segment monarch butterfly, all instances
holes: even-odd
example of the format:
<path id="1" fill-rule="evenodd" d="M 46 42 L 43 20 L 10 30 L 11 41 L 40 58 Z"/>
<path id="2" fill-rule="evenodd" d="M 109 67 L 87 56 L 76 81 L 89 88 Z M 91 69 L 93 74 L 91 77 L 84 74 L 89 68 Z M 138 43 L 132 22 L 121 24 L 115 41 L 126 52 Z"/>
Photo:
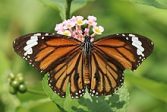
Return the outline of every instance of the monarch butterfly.
<path id="1" fill-rule="evenodd" d="M 33 33 L 26 35 L 20 37 L 15 40 L 13 46 L 16 53 L 17 53 L 26 60 L 33 66 L 38 70 L 43 73 L 49 73 L 49 78 L 48 83 L 52 90 L 56 92 L 60 97 L 65 97 L 66 93 L 67 85 L 70 84 L 70 93 L 72 98 L 78 98 L 84 95 L 86 87 L 88 91 L 92 96 L 108 95 L 114 92 L 115 89 L 122 85 L 124 78 L 123 73 L 125 69 L 129 69 L 134 70 L 142 63 L 142 61 L 150 55 L 153 49 L 153 42 L 149 39 L 143 36 L 136 34 L 128 33 L 116 34 L 107 36 L 99 39 L 92 42 L 90 37 L 88 36 L 85 37 L 84 41 L 80 41 L 74 38 L 54 33 L 45 33 L 39 32 L 41 33 Z"/>

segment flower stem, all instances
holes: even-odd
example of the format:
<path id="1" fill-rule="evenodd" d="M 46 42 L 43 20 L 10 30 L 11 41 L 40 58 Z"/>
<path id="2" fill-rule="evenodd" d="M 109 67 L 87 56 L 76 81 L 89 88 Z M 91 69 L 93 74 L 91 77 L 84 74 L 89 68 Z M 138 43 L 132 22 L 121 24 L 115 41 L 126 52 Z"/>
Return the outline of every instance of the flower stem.
<path id="1" fill-rule="evenodd" d="M 46 96 L 46 94 L 42 92 L 34 90 L 27 89 L 29 90 L 26 91 L 32 94 L 41 95 L 42 96 Z"/>
<path id="2" fill-rule="evenodd" d="M 65 6 L 67 6 L 66 9 L 66 19 L 69 19 L 70 17 L 70 13 L 72 0 L 66 0 L 67 5 Z"/>

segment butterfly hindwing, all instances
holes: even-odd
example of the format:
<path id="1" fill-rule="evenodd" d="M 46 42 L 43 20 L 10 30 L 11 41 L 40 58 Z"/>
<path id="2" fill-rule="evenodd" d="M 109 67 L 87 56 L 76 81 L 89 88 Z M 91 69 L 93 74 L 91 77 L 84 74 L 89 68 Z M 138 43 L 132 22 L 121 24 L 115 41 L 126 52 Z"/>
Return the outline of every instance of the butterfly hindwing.
<path id="1" fill-rule="evenodd" d="M 89 91 L 92 96 L 109 95 L 113 93 L 116 88 L 120 86 L 123 82 L 123 69 L 122 69 L 115 63 L 110 59 L 108 59 L 107 55 L 103 54 L 104 53 L 96 49 L 95 51 L 95 48 L 92 52 L 91 61 L 91 81 Z"/>
<path id="2" fill-rule="evenodd" d="M 69 83 L 70 87 L 70 93 L 72 98 L 78 98 L 82 96 L 85 92 L 85 88 L 83 76 L 83 57 L 82 53 L 80 49 L 78 49 L 74 51 L 70 53 L 70 54 L 66 60 L 62 61 L 56 65 L 54 69 L 49 72 L 50 75 L 49 80 L 49 84 L 51 87 L 53 91 L 54 91 L 62 97 L 65 97 L 66 93 L 66 88 Z"/>
<path id="3" fill-rule="evenodd" d="M 93 42 L 92 54 L 91 63 L 91 76 L 90 93 L 92 96 L 97 95 L 106 95 L 111 94 L 120 86 L 121 86 L 124 81 L 123 70 L 128 69 L 135 70 L 142 62 L 145 59 L 150 55 L 153 49 L 153 45 L 152 41 L 147 38 L 140 35 L 134 34 L 130 34 L 127 33 L 123 34 L 117 34 L 105 37 Z"/>

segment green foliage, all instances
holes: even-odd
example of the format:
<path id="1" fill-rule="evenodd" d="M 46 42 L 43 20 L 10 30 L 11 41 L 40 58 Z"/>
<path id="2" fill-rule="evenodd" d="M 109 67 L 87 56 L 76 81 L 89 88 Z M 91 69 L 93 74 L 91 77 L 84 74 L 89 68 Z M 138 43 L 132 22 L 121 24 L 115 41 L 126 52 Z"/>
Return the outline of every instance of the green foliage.
<path id="1" fill-rule="evenodd" d="M 152 80 L 146 78 L 140 77 L 142 76 L 127 75 L 126 74 L 126 78 L 131 84 L 136 86 L 142 90 L 146 91 L 146 92 L 155 97 L 167 103 L 167 96 L 166 98 L 167 92 L 167 84 L 158 82 L 156 82 Z"/>
<path id="2" fill-rule="evenodd" d="M 140 4 L 153 6 L 157 8 L 167 9 L 167 1 L 165 0 L 129 0 L 135 3 L 139 3 Z"/>
<path id="3" fill-rule="evenodd" d="M 89 2 L 92 2 L 96 0 L 72 0 L 71 9 L 71 14 L 83 7 Z"/>
<path id="4" fill-rule="evenodd" d="M 112 96 L 91 97 L 88 93 L 85 94 L 83 98 L 82 97 L 79 99 L 72 99 L 69 93 L 69 88 L 68 86 L 67 94 L 66 98 L 62 98 L 60 97 L 55 93 L 51 89 L 48 85 L 48 78 L 46 74 L 42 81 L 43 87 L 43 88 L 45 92 L 51 99 L 54 103 L 58 105 L 59 108 L 66 112 L 75 112 L 73 111 L 82 112 L 103 112 L 101 111 L 108 112 L 123 112 L 128 109 L 127 108 L 129 100 L 129 93 L 127 90 L 127 88 L 125 84 L 123 87 L 119 88 L 119 90 Z"/>
<path id="5" fill-rule="evenodd" d="M 78 10 L 79 9 L 83 7 L 88 3 L 86 2 L 94 1 L 92 0 L 41 0 L 43 3 L 52 8 L 57 10 L 58 8 L 61 17 L 63 21 L 64 20 L 67 18 L 70 18 L 65 16 L 68 16 L 66 14 L 66 10 L 70 10 L 69 14 L 70 13 L 71 14 Z M 71 10 L 69 9 L 67 9 L 67 1 L 72 1 Z"/>

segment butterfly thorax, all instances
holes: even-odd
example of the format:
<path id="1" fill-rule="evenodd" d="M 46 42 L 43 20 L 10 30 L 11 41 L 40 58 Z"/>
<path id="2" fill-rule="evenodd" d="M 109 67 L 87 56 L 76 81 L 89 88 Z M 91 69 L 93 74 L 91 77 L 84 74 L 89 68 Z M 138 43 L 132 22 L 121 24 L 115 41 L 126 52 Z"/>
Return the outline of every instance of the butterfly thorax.
<path id="1" fill-rule="evenodd" d="M 83 49 L 85 55 L 90 55 L 91 51 L 91 45 L 92 47 L 90 39 L 92 38 L 87 36 L 86 35 L 83 45 L 84 46 Z"/>
<path id="2" fill-rule="evenodd" d="M 90 40 L 92 38 L 90 37 L 85 37 L 85 39 L 83 43 L 83 48 L 84 58 L 83 56 L 84 62 L 84 73 L 85 71 L 83 78 L 84 76 L 84 82 L 86 85 L 90 83 L 90 74 L 89 72 L 90 70 L 89 71 L 90 67 L 89 62 L 90 64 L 89 60 L 90 62 L 91 50 L 92 44 Z"/>

